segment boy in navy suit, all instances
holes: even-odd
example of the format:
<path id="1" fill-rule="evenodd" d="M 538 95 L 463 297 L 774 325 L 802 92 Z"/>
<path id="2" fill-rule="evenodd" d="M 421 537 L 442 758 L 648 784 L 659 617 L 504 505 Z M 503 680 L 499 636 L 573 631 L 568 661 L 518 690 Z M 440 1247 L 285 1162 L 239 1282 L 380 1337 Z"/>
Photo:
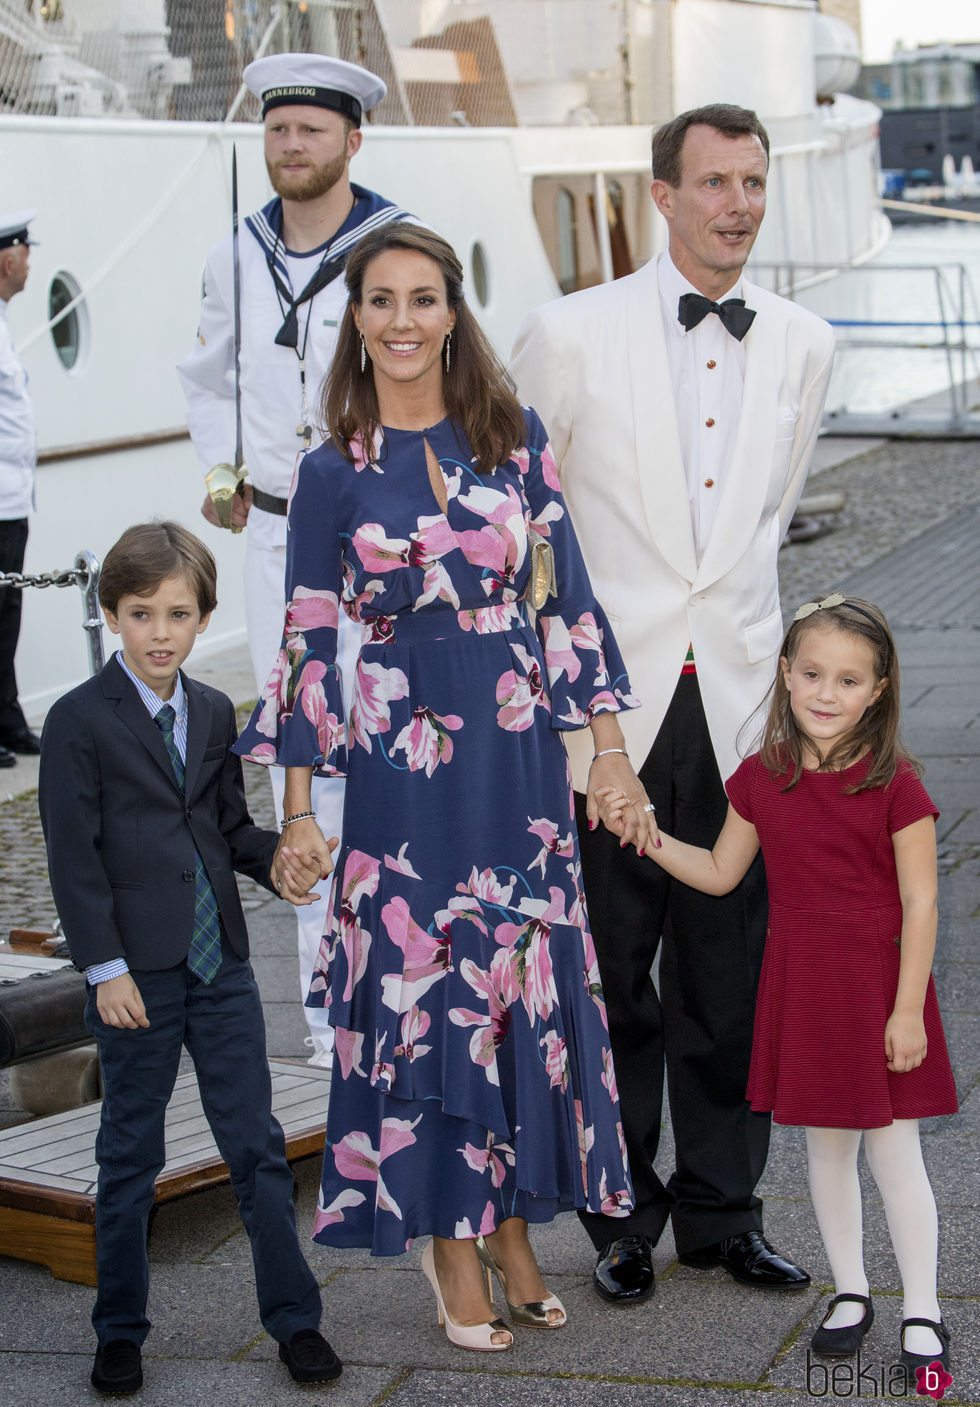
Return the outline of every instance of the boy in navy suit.
<path id="1" fill-rule="evenodd" d="M 242 872 L 297 905 L 307 903 L 320 871 L 252 822 L 245 799 L 239 759 L 230 752 L 236 735 L 233 705 L 225 695 L 179 672 L 216 603 L 215 559 L 201 541 L 176 524 L 163 522 L 130 527 L 106 556 L 98 594 L 109 628 L 121 636 L 122 648 L 97 676 L 67 693 L 49 712 L 43 734 L 38 794 L 53 893 L 74 962 L 89 978 L 86 1021 L 98 1044 L 105 1092 L 95 1154 L 100 1168 L 96 1207 L 98 1291 L 92 1320 L 99 1341 L 91 1381 L 100 1392 L 133 1392 L 142 1385 L 141 1345 L 149 1330 L 147 1232 L 156 1176 L 165 1163 L 164 1119 L 184 1044 L 193 1058 L 205 1113 L 231 1178 L 251 1246 L 261 1320 L 296 1382 L 320 1382 L 339 1376 L 342 1364 L 318 1329 L 322 1309 L 318 1286 L 299 1247 L 283 1133 L 273 1116 L 262 1007 L 248 957 L 248 936 L 233 871 Z"/>

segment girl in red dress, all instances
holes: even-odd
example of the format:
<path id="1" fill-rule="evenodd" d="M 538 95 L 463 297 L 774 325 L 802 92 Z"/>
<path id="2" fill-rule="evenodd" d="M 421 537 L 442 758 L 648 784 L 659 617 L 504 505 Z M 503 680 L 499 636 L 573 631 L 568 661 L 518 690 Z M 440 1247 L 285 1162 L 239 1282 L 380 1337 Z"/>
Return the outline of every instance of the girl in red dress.
<path id="1" fill-rule="evenodd" d="M 725 894 L 740 882 L 761 844 L 770 894 L 770 920 L 757 1003 L 747 1096 L 754 1110 L 771 1111 L 776 1122 L 805 1126 L 811 1198 L 835 1281 L 835 1296 L 811 1343 L 815 1353 L 840 1358 L 856 1352 L 874 1319 L 862 1249 L 862 1210 L 856 1157 L 863 1134 L 866 1157 L 882 1198 L 904 1292 L 900 1361 L 909 1369 L 939 1360 L 948 1369 L 949 1333 L 941 1320 L 936 1285 L 938 1228 L 935 1202 L 921 1155 L 918 1120 L 958 1109 L 931 971 L 937 924 L 936 810 L 920 781 L 921 767 L 904 749 L 899 734 L 899 671 L 894 642 L 882 612 L 868 602 L 835 594 L 800 607 L 784 639 L 760 749 L 744 761 L 726 785 L 730 804 L 724 827 L 710 852 L 654 831 L 652 858 L 678 880 L 708 894 Z M 599 797 L 603 821 L 618 834 L 630 833 L 636 800 L 610 789 Z"/>

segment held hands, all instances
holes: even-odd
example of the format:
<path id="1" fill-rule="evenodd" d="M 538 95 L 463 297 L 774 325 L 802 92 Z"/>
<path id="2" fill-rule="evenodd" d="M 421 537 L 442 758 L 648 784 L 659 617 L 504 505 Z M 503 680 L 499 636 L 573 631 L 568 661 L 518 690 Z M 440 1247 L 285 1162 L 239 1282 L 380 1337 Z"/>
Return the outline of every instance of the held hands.
<path id="1" fill-rule="evenodd" d="M 320 880 L 328 877 L 333 869 L 332 853 L 339 844 L 338 836 L 325 840 L 316 822 L 312 820 L 295 821 L 284 830 L 275 854 L 270 872 L 274 884 L 281 897 L 296 906 L 313 904 L 321 896 L 312 889 Z"/>
<path id="2" fill-rule="evenodd" d="M 897 1073 L 906 1073 L 921 1065 L 927 1053 L 927 1039 L 921 1014 L 916 1014 L 894 1011 L 886 1024 L 884 1042 L 888 1070 Z"/>
<path id="3" fill-rule="evenodd" d="M 622 848 L 632 843 L 640 855 L 661 845 L 654 811 L 644 809 L 649 803 L 647 794 L 625 755 L 614 752 L 594 759 L 590 769 L 587 802 L 587 813 L 591 830 L 601 820 L 611 832 L 619 836 Z"/>
<path id="4" fill-rule="evenodd" d="M 150 1024 L 147 1018 L 143 1001 L 130 973 L 125 973 L 96 985 L 97 1010 L 103 1022 L 112 1027 L 131 1029 L 148 1028 Z"/>

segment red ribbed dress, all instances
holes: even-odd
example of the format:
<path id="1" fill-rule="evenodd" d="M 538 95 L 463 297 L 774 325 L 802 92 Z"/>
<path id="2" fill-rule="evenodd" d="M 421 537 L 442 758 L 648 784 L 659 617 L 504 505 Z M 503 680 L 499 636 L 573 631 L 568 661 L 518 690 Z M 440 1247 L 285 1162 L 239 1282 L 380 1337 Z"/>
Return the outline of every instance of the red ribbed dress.
<path id="1" fill-rule="evenodd" d="M 893 1121 L 957 1112 L 957 1096 L 931 975 L 923 1010 L 929 1052 L 920 1067 L 904 1074 L 887 1071 L 883 1031 L 894 1004 L 899 972 L 902 917 L 892 834 L 937 810 L 910 765 L 902 764 L 890 785 L 852 794 L 845 793 L 868 765 L 867 758 L 842 773 L 805 772 L 796 788 L 784 793 L 756 754 L 746 759 L 726 784 L 730 803 L 758 831 L 766 869 L 770 901 L 769 926 L 757 1000 L 747 1097 L 756 1111 L 771 1111 L 776 1122 L 789 1125 L 864 1129 L 887 1126 Z"/>

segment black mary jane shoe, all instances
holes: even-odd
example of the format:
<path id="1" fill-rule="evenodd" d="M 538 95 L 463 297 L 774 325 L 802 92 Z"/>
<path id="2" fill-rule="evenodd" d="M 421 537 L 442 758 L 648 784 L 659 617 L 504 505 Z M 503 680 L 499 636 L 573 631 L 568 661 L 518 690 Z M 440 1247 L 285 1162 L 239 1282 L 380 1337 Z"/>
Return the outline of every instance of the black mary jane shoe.
<path id="1" fill-rule="evenodd" d="M 902 1320 L 900 1334 L 901 1350 L 899 1360 L 900 1364 L 913 1371 L 920 1366 L 928 1366 L 938 1361 L 948 1373 L 949 1363 L 950 1334 L 944 1323 L 923 1318 L 913 1317 Z M 941 1351 L 930 1354 L 917 1354 L 906 1350 L 904 1344 L 905 1329 L 912 1326 L 928 1328 L 934 1332 L 942 1345 Z"/>
<path id="2" fill-rule="evenodd" d="M 715 1244 L 678 1255 L 681 1264 L 701 1269 L 722 1266 L 738 1283 L 755 1288 L 781 1290 L 798 1290 L 810 1286 L 811 1278 L 807 1272 L 776 1252 L 760 1231 L 753 1230 L 735 1235 Z"/>
<path id="3" fill-rule="evenodd" d="M 143 1380 L 140 1346 L 132 1340 L 117 1339 L 98 1346 L 90 1379 L 93 1386 L 97 1391 L 107 1394 L 122 1394 L 135 1392 L 142 1386 Z"/>
<path id="4" fill-rule="evenodd" d="M 615 1304 L 630 1304 L 642 1302 L 654 1294 L 655 1278 L 653 1263 L 653 1242 L 645 1235 L 632 1235 L 622 1237 L 607 1244 L 600 1254 L 593 1275 L 594 1288 L 603 1299 Z"/>
<path id="5" fill-rule="evenodd" d="M 816 1329 L 811 1339 L 811 1350 L 822 1357 L 841 1358 L 852 1356 L 857 1352 L 874 1321 L 874 1309 L 870 1298 L 852 1293 L 840 1293 L 831 1300 L 821 1325 Z M 836 1307 L 843 1302 L 853 1302 L 861 1304 L 866 1308 L 863 1318 L 853 1325 L 830 1328 L 826 1326 Z"/>

